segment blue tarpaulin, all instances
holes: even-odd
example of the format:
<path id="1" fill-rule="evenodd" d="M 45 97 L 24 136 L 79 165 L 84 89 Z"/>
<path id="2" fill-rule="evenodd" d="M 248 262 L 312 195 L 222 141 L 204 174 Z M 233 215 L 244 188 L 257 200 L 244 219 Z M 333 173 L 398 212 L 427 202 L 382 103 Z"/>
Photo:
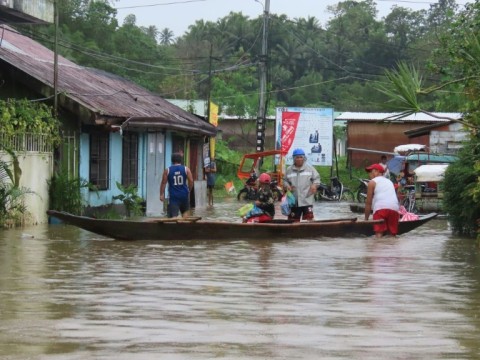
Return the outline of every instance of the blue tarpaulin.
<path id="1" fill-rule="evenodd" d="M 405 160 L 405 156 L 397 155 L 387 161 L 387 166 L 390 172 L 396 175 L 398 175 L 403 169 Z"/>

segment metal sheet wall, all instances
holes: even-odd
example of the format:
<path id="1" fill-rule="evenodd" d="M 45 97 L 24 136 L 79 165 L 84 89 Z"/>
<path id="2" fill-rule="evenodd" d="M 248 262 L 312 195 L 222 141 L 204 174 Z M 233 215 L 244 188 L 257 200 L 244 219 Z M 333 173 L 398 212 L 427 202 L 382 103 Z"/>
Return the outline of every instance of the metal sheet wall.
<path id="1" fill-rule="evenodd" d="M 349 122 L 347 125 L 347 131 L 348 147 L 388 152 L 392 152 L 395 146 L 403 144 L 413 143 L 412 139 L 409 139 L 404 133 L 405 131 L 418 128 L 427 125 L 423 123 L 398 123 L 394 124 L 390 123 L 368 122 Z M 349 152 L 350 160 L 352 167 L 359 168 L 363 167 L 368 164 L 380 161 L 380 154 L 361 152 L 354 152 Z M 428 138 L 419 138 L 413 142 L 423 144 L 428 146 Z"/>

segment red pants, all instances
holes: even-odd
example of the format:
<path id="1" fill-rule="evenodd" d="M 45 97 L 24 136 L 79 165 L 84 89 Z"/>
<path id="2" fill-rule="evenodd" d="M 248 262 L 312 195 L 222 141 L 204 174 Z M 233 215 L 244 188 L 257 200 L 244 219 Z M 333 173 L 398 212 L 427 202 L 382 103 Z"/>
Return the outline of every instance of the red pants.
<path id="1" fill-rule="evenodd" d="M 381 209 L 376 211 L 373 215 L 373 220 L 383 219 L 384 223 L 374 224 L 373 228 L 375 233 L 383 233 L 387 231 L 392 235 L 396 236 L 398 232 L 399 212 L 394 210 L 388 209 Z"/>

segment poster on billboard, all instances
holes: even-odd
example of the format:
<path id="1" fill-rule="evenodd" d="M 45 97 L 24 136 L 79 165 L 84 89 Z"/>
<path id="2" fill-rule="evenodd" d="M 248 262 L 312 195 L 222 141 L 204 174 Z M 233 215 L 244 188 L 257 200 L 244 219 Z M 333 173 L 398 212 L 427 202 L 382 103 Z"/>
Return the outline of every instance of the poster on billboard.
<path id="1" fill-rule="evenodd" d="M 308 161 L 311 165 L 328 166 L 332 166 L 333 152 L 333 108 L 308 108 L 286 107 L 280 107 L 276 109 L 276 149 L 280 149 L 287 152 L 286 158 L 286 164 L 290 166 L 293 162 L 292 154 L 293 150 L 299 148 L 304 150 Z"/>

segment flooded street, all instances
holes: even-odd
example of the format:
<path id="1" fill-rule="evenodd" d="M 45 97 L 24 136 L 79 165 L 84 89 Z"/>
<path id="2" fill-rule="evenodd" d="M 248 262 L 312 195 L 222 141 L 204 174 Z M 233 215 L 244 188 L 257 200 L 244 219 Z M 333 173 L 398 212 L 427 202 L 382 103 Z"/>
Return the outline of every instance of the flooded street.
<path id="1" fill-rule="evenodd" d="M 473 240 L 451 236 L 447 220 L 434 220 L 415 231 L 396 238 L 322 238 L 315 240 L 296 239 L 285 241 L 272 239 L 217 241 L 212 229 L 212 241 L 194 242 L 115 241 L 66 225 L 45 225 L 20 229 L 0 231 L 0 359 L 211 359 L 215 358 L 236 359 L 480 359 L 480 250 Z M 197 210 L 195 215 L 207 218 L 239 221 L 235 211 L 242 205 L 230 199 L 215 205 L 214 209 Z M 346 204 L 316 203 L 315 218 L 352 216 Z"/>

